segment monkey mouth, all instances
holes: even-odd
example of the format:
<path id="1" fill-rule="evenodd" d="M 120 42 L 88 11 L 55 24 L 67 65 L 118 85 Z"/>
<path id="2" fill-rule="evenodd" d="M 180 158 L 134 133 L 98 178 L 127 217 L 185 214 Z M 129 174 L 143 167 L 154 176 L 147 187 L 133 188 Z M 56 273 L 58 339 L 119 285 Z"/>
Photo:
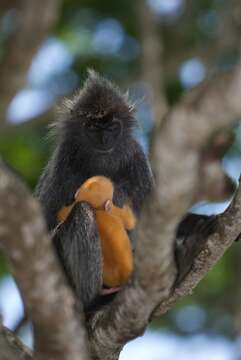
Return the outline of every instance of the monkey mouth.
<path id="1" fill-rule="evenodd" d="M 103 154 L 112 152 L 116 145 L 119 141 L 122 135 L 123 131 L 123 127 L 121 121 L 117 119 L 112 119 L 111 121 L 103 122 L 102 121 L 88 122 L 85 127 L 85 133 L 87 137 L 92 144 L 95 150 L 99 153 Z"/>
<path id="2" fill-rule="evenodd" d="M 92 141 L 95 151 L 102 154 L 107 154 L 112 152 L 116 146 L 116 145 L 118 141 L 118 137 L 116 138 L 110 138 L 110 134 L 103 134 L 103 133 L 94 141 Z"/>
<path id="3" fill-rule="evenodd" d="M 107 154 L 111 153 L 114 149 L 114 147 L 110 147 L 112 148 L 106 149 L 95 148 L 96 152 L 103 154 Z"/>

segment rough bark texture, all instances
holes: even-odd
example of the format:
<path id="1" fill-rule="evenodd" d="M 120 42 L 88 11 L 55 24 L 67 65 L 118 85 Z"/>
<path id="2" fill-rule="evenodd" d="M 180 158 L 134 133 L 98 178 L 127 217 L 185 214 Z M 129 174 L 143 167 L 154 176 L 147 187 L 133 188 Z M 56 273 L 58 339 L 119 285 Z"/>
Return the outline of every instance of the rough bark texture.
<path id="1" fill-rule="evenodd" d="M 13 333 L 12 333 L 7 329 L 1 325 L 0 326 L 0 359 L 3 360 L 28 360 L 33 359 L 33 357 L 31 351 L 24 346 Z"/>

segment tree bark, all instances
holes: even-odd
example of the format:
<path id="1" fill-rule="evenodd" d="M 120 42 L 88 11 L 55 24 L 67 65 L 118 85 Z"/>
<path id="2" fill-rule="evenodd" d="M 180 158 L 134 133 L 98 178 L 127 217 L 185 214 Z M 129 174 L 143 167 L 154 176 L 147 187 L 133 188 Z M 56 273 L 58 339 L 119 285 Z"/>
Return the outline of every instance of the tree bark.
<path id="1" fill-rule="evenodd" d="M 18 339 L 16 336 L 3 326 L 0 323 L 0 356 L 1 360 L 29 360 L 33 359 L 33 357 L 31 351 L 24 346 Z"/>

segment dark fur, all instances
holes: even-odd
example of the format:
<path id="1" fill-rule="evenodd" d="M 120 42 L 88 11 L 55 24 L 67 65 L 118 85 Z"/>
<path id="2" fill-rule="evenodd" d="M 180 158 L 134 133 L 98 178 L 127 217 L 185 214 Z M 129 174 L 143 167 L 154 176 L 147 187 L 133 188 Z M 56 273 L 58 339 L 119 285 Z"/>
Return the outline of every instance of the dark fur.
<path id="1" fill-rule="evenodd" d="M 68 108 L 62 119 L 55 124 L 58 139 L 56 148 L 37 185 L 36 194 L 40 201 L 50 230 L 56 227 L 56 214 L 63 206 L 73 202 L 75 192 L 85 180 L 94 175 L 103 175 L 109 177 L 113 182 L 115 187 L 114 196 L 114 203 L 121 207 L 125 201 L 131 201 L 134 211 L 138 215 L 143 204 L 153 185 L 153 180 L 149 164 L 139 144 L 134 140 L 132 130 L 136 125 L 132 107 L 128 103 L 124 96 L 110 83 L 91 72 L 83 88 L 73 101 L 68 103 Z M 67 221 L 59 227 L 56 232 L 54 242 L 58 253 L 70 282 L 87 309 L 98 294 L 102 286 L 102 261 L 100 249 L 100 243 L 96 227 L 94 210 L 86 204 L 76 205 Z M 98 152 L 86 135 L 85 130 L 86 123 L 92 121 L 104 121 L 114 118 L 121 122 L 122 128 L 121 135 L 115 143 L 111 152 Z"/>

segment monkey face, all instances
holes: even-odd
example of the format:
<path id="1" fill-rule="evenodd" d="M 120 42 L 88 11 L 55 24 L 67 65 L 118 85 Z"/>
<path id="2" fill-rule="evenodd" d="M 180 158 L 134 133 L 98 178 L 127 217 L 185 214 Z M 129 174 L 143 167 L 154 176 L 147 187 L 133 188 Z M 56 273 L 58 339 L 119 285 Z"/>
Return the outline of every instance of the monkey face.
<path id="1" fill-rule="evenodd" d="M 122 122 L 114 117 L 110 115 L 95 119 L 90 119 L 85 123 L 84 130 L 86 135 L 96 151 L 101 152 L 108 152 L 112 151 L 115 146 L 118 142 L 122 134 Z"/>
<path id="2" fill-rule="evenodd" d="M 61 122 L 58 123 L 57 128 L 62 139 L 63 143 L 69 144 L 67 149 L 72 149 L 74 155 L 70 156 L 70 150 L 68 150 L 68 157 L 72 162 L 75 158 L 80 164 L 86 163 L 95 164 L 95 170 L 100 166 L 103 170 L 103 166 L 108 167 L 112 164 L 112 166 L 119 166 L 118 160 L 123 162 L 123 159 L 118 155 L 124 153 L 126 159 L 128 155 L 128 148 L 133 140 L 133 135 L 132 130 L 136 125 L 136 121 L 134 117 L 134 107 L 128 103 L 127 97 L 121 94 L 119 90 L 110 83 L 93 72 L 90 72 L 89 76 L 82 89 L 72 100 L 65 103 L 66 108 L 66 112 Z"/>

